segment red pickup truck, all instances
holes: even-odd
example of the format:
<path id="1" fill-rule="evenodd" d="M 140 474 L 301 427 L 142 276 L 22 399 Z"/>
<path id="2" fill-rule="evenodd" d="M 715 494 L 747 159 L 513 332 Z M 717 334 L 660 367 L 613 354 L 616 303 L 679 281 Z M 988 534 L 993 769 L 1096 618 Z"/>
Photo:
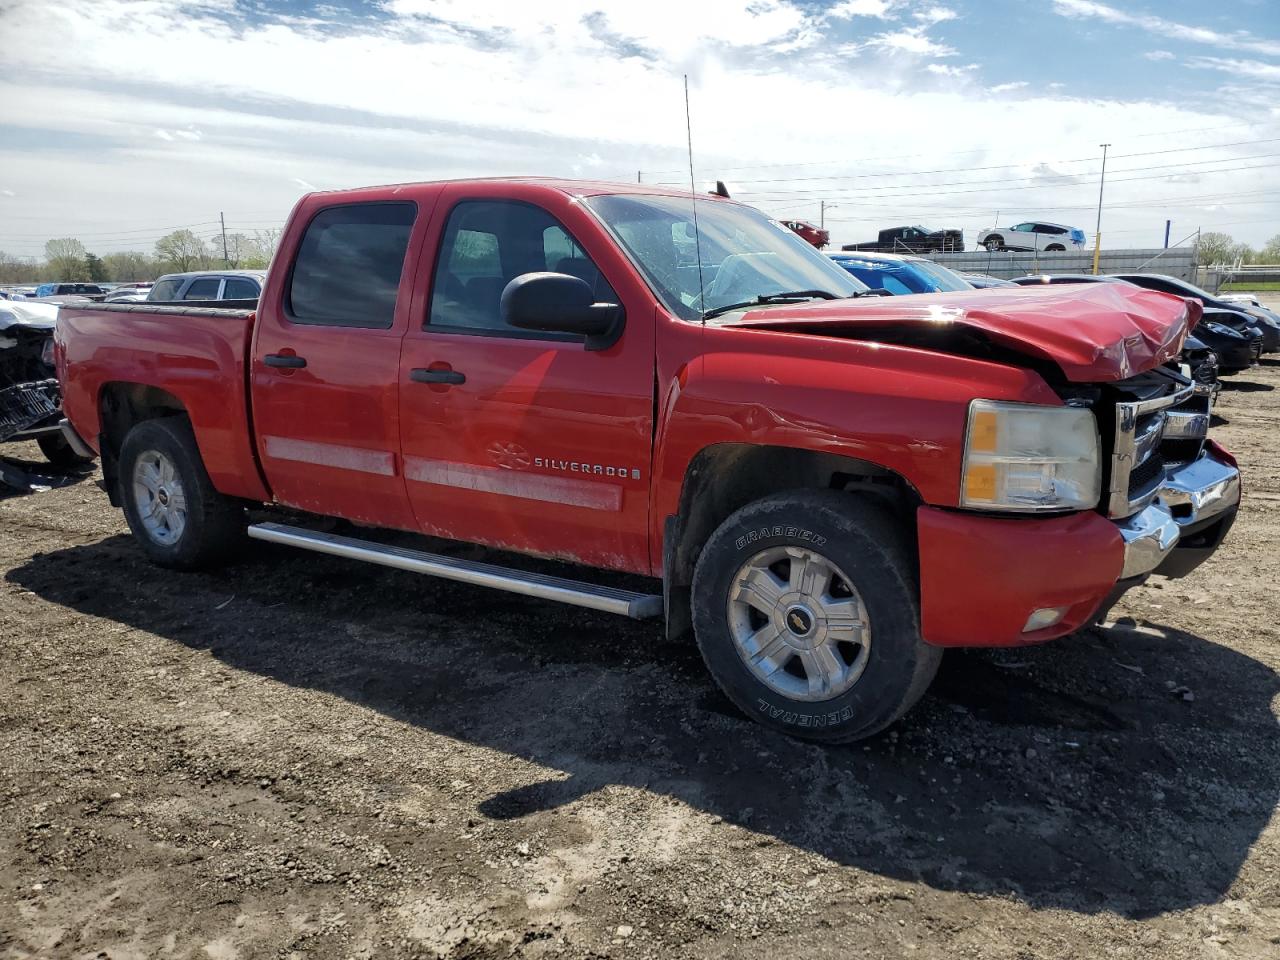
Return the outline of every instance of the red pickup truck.
<path id="1" fill-rule="evenodd" d="M 693 632 L 713 676 L 740 708 L 762 722 L 812 740 L 841 741 L 866 736 L 894 722 L 924 693 L 944 647 L 1027 645 L 1067 634 L 1098 617 L 1120 592 L 1156 572 L 1178 577 L 1210 555 L 1234 520 L 1241 482 L 1232 457 L 1206 437 L 1210 399 L 1175 364 L 1199 305 L 1119 283 L 880 298 L 778 222 L 724 198 L 601 183 L 508 179 L 415 184 L 310 194 L 296 205 L 256 310 L 123 304 L 63 307 L 54 351 L 65 398 L 67 440 L 101 456 L 107 491 L 154 562 L 183 570 L 215 562 L 249 537 L 638 617 L 663 618 L 671 636 Z M 408 531 L 653 578 L 650 592 L 624 590 L 380 543 L 369 526 Z M 346 537 L 282 515 L 249 524 L 246 507 L 352 521 Z"/>

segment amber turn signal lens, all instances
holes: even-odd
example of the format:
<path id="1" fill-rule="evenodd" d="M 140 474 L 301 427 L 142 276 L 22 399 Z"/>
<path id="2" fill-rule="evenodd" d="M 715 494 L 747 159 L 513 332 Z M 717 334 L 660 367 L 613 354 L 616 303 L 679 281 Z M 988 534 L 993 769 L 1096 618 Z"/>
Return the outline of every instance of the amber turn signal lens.
<path id="1" fill-rule="evenodd" d="M 992 410 L 980 410 L 973 413 L 970 427 L 969 442 L 970 451 L 978 452 L 995 452 L 997 448 L 998 414 Z"/>

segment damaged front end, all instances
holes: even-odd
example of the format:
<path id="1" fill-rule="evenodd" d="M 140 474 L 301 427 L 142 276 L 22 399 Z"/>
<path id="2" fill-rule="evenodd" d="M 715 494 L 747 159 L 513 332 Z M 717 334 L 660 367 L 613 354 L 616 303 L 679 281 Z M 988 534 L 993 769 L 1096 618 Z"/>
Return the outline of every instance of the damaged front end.
<path id="1" fill-rule="evenodd" d="M 59 433 L 61 397 L 51 358 L 53 317 L 41 311 L 6 304 L 0 314 L 0 444 L 32 440 Z M 0 462 L 0 483 L 24 489 L 30 486 L 29 478 L 15 466 Z"/>

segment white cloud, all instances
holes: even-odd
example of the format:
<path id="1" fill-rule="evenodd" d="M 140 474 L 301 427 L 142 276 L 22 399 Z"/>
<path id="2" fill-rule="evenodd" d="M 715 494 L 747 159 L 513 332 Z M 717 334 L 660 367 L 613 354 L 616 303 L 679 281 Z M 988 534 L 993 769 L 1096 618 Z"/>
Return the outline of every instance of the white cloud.
<path id="1" fill-rule="evenodd" d="M 888 0 L 842 0 L 828 11 L 829 16 L 841 19 L 850 19 L 854 17 L 872 17 L 882 19 L 887 19 L 894 4 Z"/>
<path id="2" fill-rule="evenodd" d="M 1145 52 L 1143 55 L 1146 59 L 1153 61 L 1163 61 L 1176 59 L 1175 55 L 1171 52 L 1166 50 L 1158 49 Z"/>
<path id="3" fill-rule="evenodd" d="M 1185 63 L 1192 68 L 1217 70 L 1238 77 L 1245 77 L 1271 84 L 1280 83 L 1280 65 L 1268 64 L 1256 60 L 1200 56 L 1188 58 Z"/>
<path id="4" fill-rule="evenodd" d="M 1271 56 L 1280 56 L 1280 42 L 1258 37 L 1244 30 L 1226 33 L 1203 27 L 1188 25 L 1153 15 L 1130 13 L 1093 0 L 1053 0 L 1055 11 L 1061 15 L 1081 19 L 1090 18 L 1117 25 L 1132 26 L 1165 38 L 1205 44 L 1225 49 L 1246 51 Z"/>
<path id="5" fill-rule="evenodd" d="M 936 75 L 958 78 L 962 77 L 979 69 L 979 64 L 972 63 L 961 66 L 933 63 L 931 63 L 926 66 L 925 70 Z"/>
<path id="6" fill-rule="evenodd" d="M 957 51 L 948 45 L 936 42 L 927 37 L 921 28 L 904 28 L 899 30 L 882 33 L 870 39 L 868 45 L 889 51 L 898 52 L 927 57 L 946 57 L 955 55 Z"/>
<path id="7" fill-rule="evenodd" d="M 1002 93 L 1024 88 L 1029 85 L 1027 81 L 1011 81 L 998 84 L 989 88 L 992 93 Z"/>
<path id="8" fill-rule="evenodd" d="M 958 18 L 958 13 L 948 8 L 940 6 L 931 6 L 914 12 L 912 15 L 915 19 L 929 25 L 950 21 Z"/>
<path id="9" fill-rule="evenodd" d="M 919 184 L 921 192 L 861 190 L 839 180 L 811 185 L 864 218 L 907 218 L 979 227 L 995 208 L 1070 222 L 1074 213 L 1043 208 L 1097 202 L 1074 186 L 1005 193 L 998 172 L 971 175 L 986 184 L 961 193 L 927 185 L 964 176 L 926 178 L 911 172 L 938 167 L 936 143 L 946 143 L 951 167 L 1091 156 L 1100 140 L 1130 141 L 1135 150 L 1186 145 L 1186 138 L 1130 138 L 1223 125 L 1219 111 L 1134 99 L 1075 99 L 1047 93 L 1000 96 L 1025 80 L 982 89 L 971 83 L 940 83 L 938 77 L 973 76 L 968 64 L 926 62 L 958 52 L 926 35 L 927 24 L 908 15 L 936 4 L 883 5 L 900 22 L 861 21 L 859 56 L 835 55 L 851 26 L 799 2 L 716 3 L 692 30 L 684 3 L 656 0 L 641 9 L 608 0 L 568 0 L 566 5 L 398 0 L 404 12 L 388 19 L 319 26 L 270 19 L 243 22 L 231 0 L 216 9 L 180 0 L 12 0 L 5 11 L 7 76 L 0 80 L 0 121 L 50 131 L 47 146 L 0 147 L 0 166 L 14 197 L 0 220 L 0 250 L 37 254 L 44 240 L 25 239 L 28 233 L 109 238 L 111 229 L 204 222 L 226 209 L 229 228 L 252 230 L 254 221 L 281 222 L 301 191 L 322 187 L 515 173 L 609 177 L 685 181 L 682 73 L 690 73 L 697 176 L 742 181 L 742 197 L 772 211 L 817 216 L 816 201 L 785 177 L 886 171 L 894 177 L 873 184 Z M 844 124 L 833 110 L 832 90 L 856 89 L 859 115 L 895 118 L 894 123 Z M 1206 176 L 1198 192 L 1216 194 L 1248 189 L 1247 174 Z M 1169 197 L 1169 184 L 1116 184 L 1118 198 Z M 136 236 L 93 240 L 95 252 L 151 245 Z M 129 35 L 129 56 L 101 40 L 118 30 Z M 811 44 L 794 63 L 778 55 L 791 44 Z M 69 147 L 62 131 L 91 139 L 92 147 Z M 735 170 L 760 164 L 784 165 L 761 174 Z M 768 186 L 747 181 L 772 175 L 784 181 Z M 1017 135 L 993 141 L 993 125 Z"/>

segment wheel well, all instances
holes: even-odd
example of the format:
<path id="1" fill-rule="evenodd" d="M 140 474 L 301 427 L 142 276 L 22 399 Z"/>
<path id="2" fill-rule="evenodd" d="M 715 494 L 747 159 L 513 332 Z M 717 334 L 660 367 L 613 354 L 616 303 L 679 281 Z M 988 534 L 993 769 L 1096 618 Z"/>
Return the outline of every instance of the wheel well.
<path id="1" fill-rule="evenodd" d="M 104 385 L 99 396 L 99 405 L 101 424 L 100 449 L 104 483 L 113 506 L 119 506 L 116 479 L 118 472 L 118 456 L 126 435 L 136 424 L 145 420 L 188 414 L 185 405 L 177 397 L 157 387 L 142 384 L 115 382 Z"/>
<path id="2" fill-rule="evenodd" d="M 908 542 L 914 543 L 915 508 L 923 501 L 904 477 L 876 464 L 855 458 L 787 447 L 726 443 L 705 448 L 694 457 L 686 472 L 677 515 L 666 519 L 664 527 L 664 589 L 667 595 L 668 636 L 684 634 L 690 628 L 690 589 L 694 568 L 705 542 L 720 524 L 739 508 L 773 493 L 798 489 L 827 489 L 846 490 L 878 498 L 897 521 L 909 528 Z"/>

